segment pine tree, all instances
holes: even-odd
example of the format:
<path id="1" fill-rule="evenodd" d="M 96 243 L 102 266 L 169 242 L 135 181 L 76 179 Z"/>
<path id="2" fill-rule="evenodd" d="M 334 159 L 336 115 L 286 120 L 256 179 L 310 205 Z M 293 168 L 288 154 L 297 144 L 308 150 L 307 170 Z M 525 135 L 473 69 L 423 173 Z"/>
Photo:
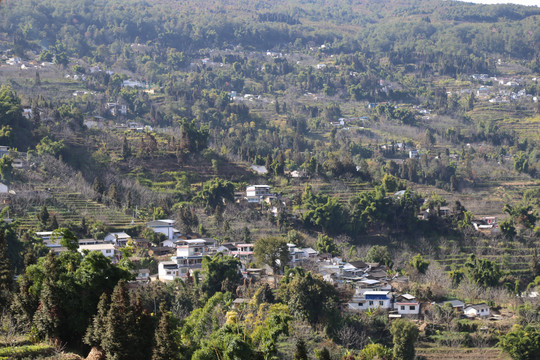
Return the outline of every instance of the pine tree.
<path id="1" fill-rule="evenodd" d="M 30 284 L 26 275 L 23 275 L 19 283 L 19 291 L 14 297 L 10 309 L 15 318 L 16 321 L 19 326 L 25 328 L 30 327 L 35 312 L 37 308 L 38 304 L 37 298 L 30 292 Z"/>
<path id="2" fill-rule="evenodd" d="M 51 230 L 55 230 L 59 228 L 59 226 L 56 215 L 55 213 L 52 218 L 51 223 L 49 229 Z"/>
<path id="3" fill-rule="evenodd" d="M 122 150 L 122 155 L 124 159 L 125 160 L 131 157 L 132 154 L 131 149 L 131 148 L 128 142 L 127 137 L 124 136 Z"/>
<path id="4" fill-rule="evenodd" d="M 105 351 L 108 360 L 126 360 L 131 359 L 132 354 L 131 349 L 133 345 L 133 331 L 135 327 L 133 319 L 133 313 L 130 304 L 130 300 L 126 282 L 122 279 L 114 289 L 111 299 L 111 304 L 107 315 L 102 342 L 102 346 Z"/>
<path id="5" fill-rule="evenodd" d="M 98 177 L 95 177 L 93 184 L 93 189 L 96 194 L 96 197 L 98 201 L 101 201 L 102 195 L 104 193 L 105 189 L 104 185 Z"/>
<path id="6" fill-rule="evenodd" d="M 46 280 L 43 285 L 41 292 L 38 308 L 33 317 L 32 325 L 33 325 L 39 338 L 44 339 L 53 340 L 58 338 L 61 324 L 61 319 L 62 317 L 60 303 L 58 295 L 58 289 L 52 280 Z"/>
<path id="7" fill-rule="evenodd" d="M 0 229 L 0 293 L 7 293 L 11 290 L 13 283 L 13 279 L 9 259 L 7 255 L 7 244 L 5 238 L 5 233 L 4 229 Z"/>
<path id="8" fill-rule="evenodd" d="M 87 345 L 101 347 L 102 345 L 103 336 L 109 307 L 109 299 L 108 295 L 104 292 L 101 296 L 97 308 L 97 312 L 94 316 L 90 324 L 87 329 L 86 333 L 83 340 Z"/>
<path id="9" fill-rule="evenodd" d="M 50 215 L 46 206 L 47 205 L 43 205 L 38 215 L 37 215 L 39 222 L 40 220 L 41 228 L 45 228 L 47 227 L 50 216 Z"/>
<path id="10" fill-rule="evenodd" d="M 174 330 L 170 313 L 167 310 L 163 302 L 161 303 L 160 308 L 161 317 L 160 318 L 158 327 L 155 334 L 155 346 L 153 352 L 152 360 L 169 360 L 178 358 L 178 346 L 174 338 L 173 332 Z"/>
<path id="11" fill-rule="evenodd" d="M 112 184 L 109 188 L 108 192 L 108 196 L 112 201 L 115 206 L 118 206 L 120 203 L 120 198 L 118 190 L 115 184 Z"/>
<path id="12" fill-rule="evenodd" d="M 307 351 L 305 343 L 302 339 L 298 339 L 296 344 L 296 348 L 293 359 L 296 360 L 307 360 L 309 359 L 307 353 Z"/>
<path id="13" fill-rule="evenodd" d="M 133 306 L 134 319 L 135 325 L 134 334 L 133 359 L 135 360 L 139 359 L 144 360 L 150 359 L 152 355 L 152 351 L 154 328 L 153 322 L 151 317 L 147 310 L 143 306 L 140 296 L 137 296 L 136 300 Z"/>
<path id="14" fill-rule="evenodd" d="M 331 358 L 329 350 L 325 347 L 324 346 L 319 355 L 319 360 L 331 360 Z"/>
<path id="15" fill-rule="evenodd" d="M 41 81 L 40 76 L 38 71 L 36 71 L 35 76 L 34 82 L 34 86 L 38 86 L 41 85 Z"/>

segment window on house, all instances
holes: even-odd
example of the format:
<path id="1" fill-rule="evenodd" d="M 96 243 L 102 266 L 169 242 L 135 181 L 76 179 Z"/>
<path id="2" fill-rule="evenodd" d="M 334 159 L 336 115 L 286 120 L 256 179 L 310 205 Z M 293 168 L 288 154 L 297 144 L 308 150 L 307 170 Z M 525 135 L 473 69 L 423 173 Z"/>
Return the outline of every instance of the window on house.
<path id="1" fill-rule="evenodd" d="M 111 250 L 106 250 L 107 255 L 108 254 L 111 253 Z"/>
<path id="2" fill-rule="evenodd" d="M 401 306 L 401 310 L 405 310 L 405 306 Z"/>
<path id="3" fill-rule="evenodd" d="M 363 306 L 363 303 L 358 303 L 358 306 L 361 307 Z"/>
<path id="4" fill-rule="evenodd" d="M 414 311 L 415 310 L 415 306 L 410 306 L 410 310 Z"/>
<path id="5" fill-rule="evenodd" d="M 383 301 L 379 301 L 379 305 L 382 306 L 383 306 L 384 302 Z"/>
<path id="6" fill-rule="evenodd" d="M 167 275 L 170 275 L 172 273 L 169 271 L 167 271 Z"/>
<path id="7" fill-rule="evenodd" d="M 372 306 L 374 302 L 373 301 L 369 301 L 369 305 Z"/>

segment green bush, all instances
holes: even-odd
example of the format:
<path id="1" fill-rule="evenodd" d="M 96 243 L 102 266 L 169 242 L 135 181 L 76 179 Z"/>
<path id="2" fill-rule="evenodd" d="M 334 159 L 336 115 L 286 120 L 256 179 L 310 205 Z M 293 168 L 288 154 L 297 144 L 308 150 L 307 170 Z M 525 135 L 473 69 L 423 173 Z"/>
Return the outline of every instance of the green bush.
<path id="1" fill-rule="evenodd" d="M 0 348 L 0 360 L 4 359 L 19 359 L 27 357 L 33 357 L 41 355 L 49 355 L 53 353 L 53 347 L 49 345 L 45 344 L 39 344 L 35 345 L 27 345 L 16 347 L 8 347 Z"/>

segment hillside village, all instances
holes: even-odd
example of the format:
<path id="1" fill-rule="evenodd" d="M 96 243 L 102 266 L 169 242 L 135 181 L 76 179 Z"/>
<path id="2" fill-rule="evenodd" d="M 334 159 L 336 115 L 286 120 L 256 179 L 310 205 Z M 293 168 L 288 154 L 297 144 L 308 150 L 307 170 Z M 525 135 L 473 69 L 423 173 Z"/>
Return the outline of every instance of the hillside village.
<path id="1" fill-rule="evenodd" d="M 532 6 L 471 4 L 457 1 L 421 0 L 342 1 L 248 0 L 242 2 L 147 0 L 122 1 L 22 0 L 0 2 L 0 359 L 93 360 L 430 360 L 435 359 L 540 360 L 540 98 L 540 8 Z"/>

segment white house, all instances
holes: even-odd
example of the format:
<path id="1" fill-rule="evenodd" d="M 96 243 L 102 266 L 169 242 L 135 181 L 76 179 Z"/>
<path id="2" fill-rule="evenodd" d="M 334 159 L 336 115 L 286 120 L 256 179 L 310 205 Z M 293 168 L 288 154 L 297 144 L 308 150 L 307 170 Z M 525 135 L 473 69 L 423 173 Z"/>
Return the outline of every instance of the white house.
<path id="1" fill-rule="evenodd" d="M 59 236 L 55 239 L 52 239 L 52 236 L 53 232 L 51 231 L 44 231 L 42 232 L 36 232 L 36 235 L 42 239 L 44 244 L 46 247 L 55 248 L 61 247 L 60 242 L 61 238 L 63 237 Z"/>
<path id="2" fill-rule="evenodd" d="M 176 278 L 185 278 L 188 273 L 192 274 L 194 269 L 199 269 L 201 267 L 203 256 L 208 253 L 208 248 L 204 239 L 190 239 L 186 240 L 178 240 L 176 243 L 176 256 L 171 257 L 171 261 L 160 262 L 158 265 L 158 276 L 160 280 L 173 280 Z"/>
<path id="3" fill-rule="evenodd" d="M 181 235 L 180 231 L 174 228 L 175 220 L 167 219 L 163 219 L 159 220 L 149 221 L 146 226 L 153 230 L 154 232 L 159 233 L 166 235 L 169 240 L 176 240 Z M 170 246 L 168 245 L 162 245 L 165 246 Z"/>
<path id="4" fill-rule="evenodd" d="M 216 251 L 219 252 L 224 253 L 222 254 L 232 256 L 232 252 L 234 251 L 238 251 L 238 248 L 232 243 L 224 243 L 217 247 Z"/>
<path id="5" fill-rule="evenodd" d="M 465 315 L 468 317 L 482 317 L 489 316 L 490 314 L 490 310 L 488 305 L 484 303 L 480 303 L 482 304 L 469 305 L 463 310 Z"/>
<path id="6" fill-rule="evenodd" d="M 109 258 L 112 260 L 116 259 L 115 258 L 115 248 L 113 244 L 108 243 L 104 243 L 102 244 L 80 245 L 78 249 L 78 251 L 83 255 L 85 250 L 90 251 L 97 251 L 101 252 L 104 256 Z"/>
<path id="7" fill-rule="evenodd" d="M 355 310 L 364 311 L 370 309 L 392 309 L 392 296 L 390 291 L 374 291 L 368 290 L 368 291 L 357 289 L 357 291 L 353 297 L 352 301 L 348 303 L 349 308 Z"/>
<path id="8" fill-rule="evenodd" d="M 419 158 L 420 156 L 419 152 L 416 150 L 410 150 L 409 153 L 409 158 Z"/>
<path id="9" fill-rule="evenodd" d="M 133 270 L 132 272 L 135 276 L 135 280 L 141 282 L 145 282 L 150 280 L 150 270 L 148 269 L 136 269 L 138 270 Z"/>
<path id="10" fill-rule="evenodd" d="M 412 295 L 408 294 L 403 294 L 398 296 L 395 303 L 394 302 L 394 307 L 400 315 L 408 315 L 417 316 L 420 312 L 420 304 L 416 298 Z"/>
<path id="11" fill-rule="evenodd" d="M 236 246 L 237 250 L 233 251 L 231 251 L 231 255 L 237 258 L 244 264 L 248 264 L 253 261 L 254 257 L 254 244 L 236 244 Z"/>
<path id="12" fill-rule="evenodd" d="M 264 197 L 272 195 L 270 192 L 270 186 L 266 185 L 251 185 L 246 188 L 246 196 L 249 203 L 260 203 L 264 198 Z"/>
<path id="13" fill-rule="evenodd" d="M 108 243 L 112 243 L 113 245 L 121 247 L 126 246 L 127 242 L 131 240 L 131 236 L 130 236 L 124 232 L 117 232 L 113 233 L 110 233 L 105 236 L 104 241 Z"/>
<path id="14" fill-rule="evenodd" d="M 79 246 L 84 245 L 90 245 L 99 244 L 103 243 L 103 241 L 94 239 L 79 239 L 78 242 Z"/>
<path id="15" fill-rule="evenodd" d="M 179 265 L 174 261 L 163 261 L 165 262 L 160 262 L 158 265 L 158 276 L 159 280 L 163 281 L 166 280 L 171 281 L 177 278 L 184 277 L 186 276 L 187 272 L 183 273 L 183 277 L 180 273 Z"/>

